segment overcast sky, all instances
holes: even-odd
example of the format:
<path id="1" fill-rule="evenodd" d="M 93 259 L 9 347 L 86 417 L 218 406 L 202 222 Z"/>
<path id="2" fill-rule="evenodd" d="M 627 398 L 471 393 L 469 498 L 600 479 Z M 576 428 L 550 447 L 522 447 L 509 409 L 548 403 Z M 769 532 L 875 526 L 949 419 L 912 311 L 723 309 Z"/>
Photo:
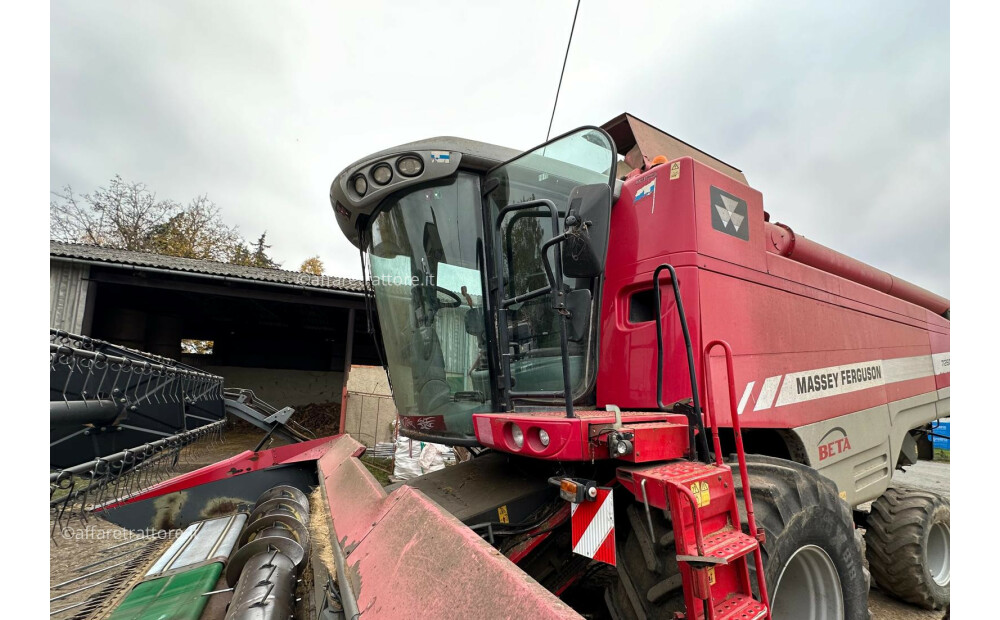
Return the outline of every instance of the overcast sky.
<path id="1" fill-rule="evenodd" d="M 507 2 L 476 6 L 469 2 L 187 2 L 56 2 L 51 5 L 51 187 L 90 191 L 115 175 L 146 183 L 161 196 L 183 201 L 206 192 L 248 239 L 266 229 L 274 257 L 292 270 L 306 257 L 319 253 L 330 275 L 360 276 L 358 253 L 342 238 L 327 197 L 330 182 L 343 167 L 366 154 L 404 142 L 437 135 L 456 135 L 525 150 L 544 140 L 575 1 Z M 552 135 L 586 124 L 600 124 L 626 110 L 743 170 L 774 219 L 790 224 L 797 232 L 947 296 L 949 285 L 949 12 L 943 1 L 693 3 L 689 2 L 619 3 L 583 0 Z"/>

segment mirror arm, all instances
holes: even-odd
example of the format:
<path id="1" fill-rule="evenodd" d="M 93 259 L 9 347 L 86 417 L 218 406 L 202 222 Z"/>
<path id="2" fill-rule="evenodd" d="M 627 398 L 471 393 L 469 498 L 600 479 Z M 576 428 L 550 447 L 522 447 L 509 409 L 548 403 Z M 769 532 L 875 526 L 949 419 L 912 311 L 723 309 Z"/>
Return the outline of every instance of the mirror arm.
<path id="1" fill-rule="evenodd" d="M 542 262 L 549 285 L 546 289 L 539 289 L 528 294 L 538 293 L 539 295 L 550 291 L 556 290 L 557 285 L 555 276 L 549 263 L 547 254 L 549 249 L 554 246 L 563 242 L 567 239 L 567 232 L 563 232 L 545 242 L 541 248 Z M 553 308 L 561 312 L 565 309 L 565 303 L 561 301 L 554 303 Z M 560 289 L 555 292 L 561 298 L 564 293 Z"/>
<path id="2" fill-rule="evenodd" d="M 540 297 L 545 294 L 550 292 L 552 289 L 551 285 L 546 287 L 540 288 L 509 299 L 505 299 L 502 307 L 507 308 L 515 304 L 521 303 Z"/>

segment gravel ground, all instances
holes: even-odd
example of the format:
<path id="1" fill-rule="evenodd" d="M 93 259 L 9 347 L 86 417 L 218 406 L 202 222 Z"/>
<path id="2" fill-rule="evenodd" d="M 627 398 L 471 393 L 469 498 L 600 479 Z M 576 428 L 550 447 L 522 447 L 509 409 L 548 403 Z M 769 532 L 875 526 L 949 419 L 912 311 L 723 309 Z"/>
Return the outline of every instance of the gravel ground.
<path id="1" fill-rule="evenodd" d="M 917 465 L 907 468 L 906 472 L 895 471 L 893 484 L 911 486 L 932 491 L 946 497 L 950 497 L 950 464 L 936 461 L 920 461 Z M 928 611 L 899 601 L 882 592 L 873 584 L 870 596 L 870 609 L 874 620 L 940 620 L 945 613 L 939 611 Z"/>

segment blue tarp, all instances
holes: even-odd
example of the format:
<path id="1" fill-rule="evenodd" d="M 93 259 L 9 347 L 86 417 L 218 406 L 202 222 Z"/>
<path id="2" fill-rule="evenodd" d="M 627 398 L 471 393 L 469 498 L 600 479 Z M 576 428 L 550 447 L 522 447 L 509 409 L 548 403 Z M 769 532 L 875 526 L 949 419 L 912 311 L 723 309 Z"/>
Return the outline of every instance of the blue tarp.
<path id="1" fill-rule="evenodd" d="M 934 448 L 950 450 L 950 422 L 945 422 L 937 421 L 932 426 L 932 431 L 934 435 L 932 438 Z"/>

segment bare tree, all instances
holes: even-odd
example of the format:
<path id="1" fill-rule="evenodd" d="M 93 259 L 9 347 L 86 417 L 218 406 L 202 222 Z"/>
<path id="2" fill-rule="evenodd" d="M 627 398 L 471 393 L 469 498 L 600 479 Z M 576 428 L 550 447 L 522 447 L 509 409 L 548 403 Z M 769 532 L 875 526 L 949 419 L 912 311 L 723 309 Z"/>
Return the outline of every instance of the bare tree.
<path id="1" fill-rule="evenodd" d="M 50 237 L 55 240 L 97 245 L 119 249 L 153 252 L 172 256 L 223 261 L 243 265 L 267 268 L 281 267 L 267 254 L 270 247 L 266 242 L 266 231 L 255 243 L 247 245 L 236 227 L 224 224 L 218 206 L 205 195 L 196 197 L 185 207 L 172 200 L 161 200 L 143 183 L 127 182 L 117 175 L 107 185 L 89 194 L 76 195 L 68 185 L 60 192 L 53 192 L 54 200 L 50 201 Z"/>
<path id="2" fill-rule="evenodd" d="M 75 195 L 71 187 L 65 186 L 62 193 L 53 193 L 60 201 L 50 201 L 50 235 L 57 240 L 92 244 L 128 250 L 151 250 L 151 232 L 182 210 L 179 204 L 169 200 L 157 200 L 156 195 L 143 183 L 126 182 L 117 174 L 106 187 L 102 187 L 90 194 Z"/>

